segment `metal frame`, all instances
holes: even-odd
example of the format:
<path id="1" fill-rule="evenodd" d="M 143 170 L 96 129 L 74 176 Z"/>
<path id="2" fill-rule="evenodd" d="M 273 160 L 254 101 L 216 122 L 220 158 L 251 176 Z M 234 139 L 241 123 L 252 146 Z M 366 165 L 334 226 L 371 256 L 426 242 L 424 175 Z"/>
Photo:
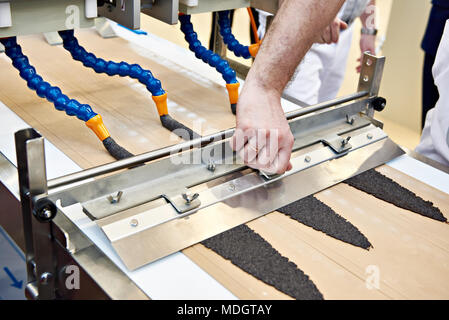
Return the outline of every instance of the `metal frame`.
<path id="1" fill-rule="evenodd" d="M 33 212 L 35 212 L 34 196 L 47 193 L 47 183 L 44 150 L 44 139 L 33 129 L 26 129 L 20 131 L 15 134 L 16 148 L 18 167 L 20 193 L 25 241 L 27 270 L 28 278 L 27 291 L 33 296 L 38 293 L 38 297 L 44 299 L 55 299 L 54 285 L 55 279 L 55 267 L 53 247 L 51 244 L 51 229 L 50 224 L 46 221 L 39 222 L 37 219 L 33 219 Z"/>
<path id="2" fill-rule="evenodd" d="M 106 3 L 106 4 L 98 8 L 98 12 L 99 16 L 102 16 L 110 19 L 130 29 L 139 29 L 141 24 L 140 22 L 141 0 L 116 0 L 115 5 Z"/>
<path id="3" fill-rule="evenodd" d="M 24 129 L 15 134 L 28 274 L 27 292 L 29 297 L 37 299 L 50 299 L 65 296 L 82 297 L 82 293 L 66 291 L 64 271 L 68 264 L 78 265 L 82 270 L 84 286 L 94 284 L 96 295 L 108 298 L 149 298 L 72 224 L 64 213 L 64 207 L 76 203 L 81 203 L 85 211 L 101 227 L 128 268 L 133 269 L 240 224 L 254 219 L 290 202 L 328 187 L 363 171 L 384 163 L 403 153 L 380 128 L 381 124 L 368 116 L 373 112 L 378 82 L 373 80 L 363 91 L 325 103 L 296 110 L 286 115 L 295 138 L 292 172 L 279 176 L 271 176 L 246 170 L 245 165 L 237 163 L 233 153 L 222 153 L 229 148 L 226 140 L 234 134 L 234 128 L 211 135 L 47 181 L 45 171 L 45 156 L 42 137 L 33 129 Z M 192 158 L 200 156 L 200 164 L 174 166 L 170 159 L 179 154 Z M 383 65 L 383 58 L 375 58 L 372 64 L 367 63 L 363 68 L 374 68 L 375 79 L 381 76 L 381 68 L 376 66 L 378 60 Z M 298 192 L 297 179 L 310 181 L 307 187 Z M 120 290 L 110 282 L 111 277 L 120 283 Z M 155 251 L 147 243 L 159 243 Z M 60 201 L 60 207 L 45 206 Z M 362 76 L 373 71 L 362 69 Z M 234 213 L 234 206 L 239 206 L 238 214 Z M 127 167 L 133 170 L 116 172 Z M 8 168 L 11 164 L 0 162 Z M 119 191 L 121 197 L 114 197 Z M 228 164 L 220 165 L 225 160 Z M 176 187 L 172 182 L 176 179 Z"/>
<path id="4" fill-rule="evenodd" d="M 141 12 L 154 18 L 172 25 L 177 24 L 178 20 L 179 6 L 179 0 L 142 0 L 141 8 Z"/>
<path id="5" fill-rule="evenodd" d="M 297 110 L 286 115 L 295 138 L 293 163 L 293 170 L 279 177 L 273 177 L 249 173 L 234 177 L 235 172 L 241 173 L 247 167 L 236 162 L 235 154 L 229 151 L 227 139 L 232 136 L 234 128 L 216 134 L 86 170 L 48 181 L 48 193 L 32 194 L 35 202 L 46 200 L 55 203 L 59 200 L 62 207 L 58 209 L 58 215 L 63 215 L 63 207 L 80 202 L 86 213 L 98 223 L 127 267 L 133 269 L 177 251 L 235 226 L 259 217 L 293 201 L 342 181 L 353 175 L 382 164 L 402 154 L 402 150 L 389 140 L 385 133 L 374 125 L 367 116 L 375 97 L 368 97 L 365 91 L 325 103 Z M 239 206 L 239 215 L 232 214 L 232 211 L 215 209 L 229 203 L 242 203 L 242 198 L 252 206 Z M 191 160 L 202 159 L 198 164 L 175 165 L 171 160 L 179 153 Z M 300 194 L 294 184 L 297 180 L 312 179 L 319 183 L 309 183 Z M 100 178 L 105 174 L 115 172 L 125 168 L 133 169 Z M 212 183 L 216 185 L 197 191 L 198 186 Z M 260 191 L 266 196 L 266 201 L 260 201 Z M 216 221 L 227 221 L 220 224 L 212 224 L 211 217 Z M 118 192 L 121 200 L 111 201 Z M 157 243 L 156 247 L 148 247 L 148 243 Z M 81 183 L 77 186 L 69 187 L 74 183 Z M 214 162 L 214 170 L 209 166 Z M 165 198 L 166 202 L 161 202 L 160 198 Z M 135 212 L 126 212 L 132 208 Z"/>
<path id="6" fill-rule="evenodd" d="M 79 16 L 79 28 L 86 28 L 94 26 L 94 18 L 86 18 L 85 13 L 85 0 L 36 0 L 32 1 L 26 0 L 11 0 L 12 26 L 5 28 L 0 28 L 0 38 L 7 37 L 31 34 L 51 32 L 68 29 L 75 26 L 67 26 L 66 22 L 69 16 L 73 16 L 74 19 Z M 78 21 L 71 21 L 71 23 L 78 24 Z"/>
<path id="7" fill-rule="evenodd" d="M 60 298 L 87 299 L 149 299 L 103 252 L 81 233 L 79 229 L 64 215 L 60 212 L 53 218 L 43 221 L 37 219 L 35 209 L 37 201 L 36 194 L 46 194 L 47 182 L 45 175 L 45 163 L 43 139 L 34 129 L 25 129 L 16 133 L 16 147 L 18 162 L 17 169 L 4 155 L 0 154 L 0 171 L 2 209 L 6 210 L 4 215 L 0 215 L 2 225 L 26 254 L 27 271 L 28 277 L 25 295 L 30 299 L 56 299 Z M 68 275 L 64 272 L 68 266 L 76 266 L 79 271 L 81 290 L 73 289 L 68 289 L 65 282 Z M 20 195 L 20 203 L 17 201 Z"/>

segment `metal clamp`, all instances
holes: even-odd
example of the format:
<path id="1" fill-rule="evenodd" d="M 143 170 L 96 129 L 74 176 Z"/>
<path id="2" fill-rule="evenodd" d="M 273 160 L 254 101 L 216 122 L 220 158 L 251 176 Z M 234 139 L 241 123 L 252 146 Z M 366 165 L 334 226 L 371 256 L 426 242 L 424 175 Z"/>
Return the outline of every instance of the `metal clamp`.
<path id="1" fill-rule="evenodd" d="M 183 192 L 172 195 L 173 194 L 165 194 L 164 197 L 175 209 L 179 213 L 184 213 L 196 208 L 200 207 L 201 203 L 198 193 L 191 194 L 187 188 Z"/>
<path id="2" fill-rule="evenodd" d="M 341 154 L 345 153 L 350 150 L 353 146 L 348 142 L 351 138 L 350 136 L 343 138 L 340 136 L 336 135 L 334 136 L 330 136 L 323 139 L 322 140 L 323 143 L 328 146 L 332 148 L 336 153 Z"/>
<path id="3" fill-rule="evenodd" d="M 38 299 L 55 299 L 56 295 L 55 290 L 55 277 L 51 276 L 55 273 L 55 257 L 53 251 L 53 241 L 51 236 L 51 221 L 56 214 L 57 209 L 53 202 L 44 197 L 47 193 L 47 185 L 46 170 L 44 150 L 44 139 L 38 132 L 33 129 L 25 129 L 17 132 L 15 136 L 18 169 L 20 186 L 20 194 L 24 229 L 27 267 L 27 287 L 28 293 L 33 292 L 35 293 L 29 296 Z M 30 287 L 36 289 L 30 291 Z"/>

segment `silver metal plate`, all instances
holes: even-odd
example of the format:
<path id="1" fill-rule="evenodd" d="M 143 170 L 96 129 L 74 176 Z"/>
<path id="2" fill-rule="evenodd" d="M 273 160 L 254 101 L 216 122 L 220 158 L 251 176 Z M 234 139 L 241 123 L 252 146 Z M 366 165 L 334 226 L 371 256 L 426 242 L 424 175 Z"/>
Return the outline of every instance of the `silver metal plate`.
<path id="1" fill-rule="evenodd" d="M 172 25 L 178 23 L 179 1 L 177 0 L 148 0 L 142 1 L 141 8 L 141 12 L 154 18 Z"/>
<path id="2" fill-rule="evenodd" d="M 291 175 L 285 175 L 267 182 L 255 173 L 241 177 L 239 182 L 232 181 L 207 190 L 199 196 L 203 199 L 200 209 L 193 214 L 189 213 L 179 215 L 170 204 L 152 209 L 150 214 L 146 212 L 107 224 L 98 223 L 127 267 L 132 270 L 202 241 L 208 238 L 271 212 L 285 205 L 329 187 L 369 169 L 376 167 L 405 153 L 388 138 L 383 138 L 364 147 L 352 150 L 344 156 L 312 165 Z M 305 156 L 296 158 L 293 171 L 298 169 L 299 163 L 305 163 Z M 138 220 L 139 224 L 133 227 L 130 222 L 134 219 Z M 229 188 L 230 184 L 234 185 L 234 189 Z M 225 199 L 217 203 L 217 199 Z"/>
<path id="3" fill-rule="evenodd" d="M 130 29 L 136 30 L 140 28 L 140 14 L 141 6 L 140 0 L 117 0 L 114 5 L 110 4 L 106 4 L 98 8 L 98 14 L 109 19 L 114 21 Z"/>
<path id="4" fill-rule="evenodd" d="M 246 167 L 242 164 L 237 164 L 227 140 L 189 153 L 186 159 L 186 165 L 178 164 L 169 158 L 154 162 L 147 166 L 135 168 L 119 175 L 106 178 L 101 181 L 96 181 L 71 190 L 67 195 L 73 198 L 77 198 L 82 204 L 85 212 L 93 219 L 100 219 L 108 216 L 139 205 L 168 194 L 181 194 L 180 190 L 212 180 Z M 331 135 L 341 140 L 339 136 L 365 128 L 373 128 L 369 121 L 361 117 L 356 113 L 362 109 L 363 103 L 360 102 L 325 112 L 316 117 L 308 116 L 290 123 L 295 139 L 293 151 L 322 141 L 323 137 Z M 118 191 L 123 193 L 120 201 L 111 203 L 109 196 L 117 194 Z M 216 165 L 214 171 L 207 170 L 208 162 L 212 155 Z M 354 120 L 353 125 L 346 123 L 345 114 L 353 115 Z M 82 198 L 89 193 L 98 195 L 88 200 L 83 202 Z M 73 202 L 62 200 L 64 206 Z M 115 185 L 121 189 L 110 190 L 110 188 Z M 231 159 L 223 158 L 225 155 Z"/>

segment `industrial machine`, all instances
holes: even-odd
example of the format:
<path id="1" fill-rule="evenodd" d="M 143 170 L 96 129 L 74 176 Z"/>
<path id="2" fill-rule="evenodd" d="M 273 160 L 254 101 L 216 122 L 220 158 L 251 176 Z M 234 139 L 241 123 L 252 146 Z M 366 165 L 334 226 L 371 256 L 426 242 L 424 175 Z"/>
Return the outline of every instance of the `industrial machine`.
<path id="1" fill-rule="evenodd" d="M 286 98 L 297 103 L 297 108 L 286 113 L 295 140 L 292 157 L 293 170 L 281 175 L 271 176 L 244 166 L 229 146 L 228 140 L 234 133 L 233 128 L 206 136 L 191 135 L 187 141 L 135 156 L 131 154 L 104 165 L 48 179 L 46 163 L 52 155 L 45 151 L 43 135 L 30 127 L 15 132 L 16 166 L 5 155 L 0 154 L 1 203 L 8 218 L 2 217 L 1 223 L 26 253 L 27 275 L 26 296 L 32 299 L 78 298 L 146 299 L 150 297 L 138 277 L 146 277 L 157 282 L 150 274 L 159 268 L 171 268 L 187 282 L 189 273 L 194 278 L 193 266 L 180 270 L 187 262 L 177 264 L 181 258 L 177 252 L 225 231 L 258 218 L 292 202 L 325 189 L 360 173 L 383 164 L 405 153 L 382 129 L 383 124 L 375 119 L 375 113 L 385 109 L 386 100 L 378 96 L 385 59 L 365 53 L 357 93 L 318 105 L 305 107 L 299 102 Z M 248 0 L 158 0 L 154 1 L 124 0 L 51 0 L 39 1 L 14 0 L 0 2 L 0 38 L 39 32 L 45 33 L 59 31 L 63 41 L 72 41 L 69 29 L 92 27 L 97 16 L 106 17 L 131 29 L 140 28 L 140 11 L 170 24 L 185 19 L 183 32 L 188 36 L 187 15 L 203 12 L 214 12 L 251 6 L 274 12 L 278 1 Z M 223 34 L 217 21 L 215 53 L 243 78 L 248 69 L 225 56 Z M 79 267 L 81 290 L 68 290 L 67 283 L 72 266 Z M 33 18 L 34 24 L 25 23 Z M 82 118 L 87 122 L 92 118 Z"/>

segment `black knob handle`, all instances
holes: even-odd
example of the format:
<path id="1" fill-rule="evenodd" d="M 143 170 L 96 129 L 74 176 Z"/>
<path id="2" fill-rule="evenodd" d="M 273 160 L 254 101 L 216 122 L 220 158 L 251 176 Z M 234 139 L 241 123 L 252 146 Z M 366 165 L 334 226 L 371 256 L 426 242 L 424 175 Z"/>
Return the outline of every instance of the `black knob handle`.
<path id="1" fill-rule="evenodd" d="M 33 215 L 41 222 L 46 222 L 51 220 L 55 217 L 57 212 L 57 208 L 55 204 L 50 200 L 46 198 L 42 198 L 42 199 L 37 200 L 35 204 L 34 203 Z"/>
<path id="2" fill-rule="evenodd" d="M 377 111 L 380 112 L 384 110 L 387 102 L 385 98 L 381 97 L 376 97 L 372 102 L 372 106 L 376 112 Z"/>

